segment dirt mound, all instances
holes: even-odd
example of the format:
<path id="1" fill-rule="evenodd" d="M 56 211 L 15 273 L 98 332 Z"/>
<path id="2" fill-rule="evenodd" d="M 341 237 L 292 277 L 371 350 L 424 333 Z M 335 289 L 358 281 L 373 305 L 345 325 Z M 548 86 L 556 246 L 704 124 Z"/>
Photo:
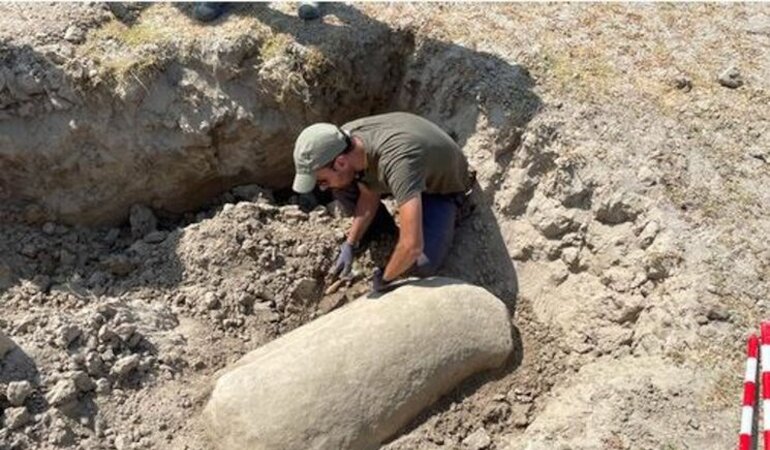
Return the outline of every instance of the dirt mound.
<path id="1" fill-rule="evenodd" d="M 2 361 L 0 392 L 5 392 L 9 383 L 28 379 L 33 385 L 25 403 L 31 415 L 24 424 L 4 427 L 0 435 L 10 448 L 35 448 L 53 438 L 58 445 L 78 444 L 98 448 L 105 437 L 124 444 L 141 443 L 155 447 L 165 441 L 166 430 L 186 426 L 182 418 L 166 420 L 164 428 L 130 434 L 131 426 L 124 418 L 144 416 L 143 399 L 148 395 L 168 395 L 169 389 L 184 387 L 191 373 L 198 381 L 190 391 L 200 396 L 215 369 L 245 351 L 341 305 L 368 289 L 364 275 L 375 267 L 367 251 L 358 258 L 353 281 L 338 292 L 325 296 L 327 274 L 348 220 L 335 218 L 323 205 L 307 213 L 295 205 L 277 206 L 268 191 L 245 185 L 224 197 L 249 196 L 256 200 L 221 204 L 199 214 L 198 221 L 173 227 L 171 223 L 141 228 L 138 224 L 152 223 L 145 208 L 133 208 L 132 220 L 123 227 L 101 232 L 47 224 L 41 228 L 18 225 L 13 229 L 16 239 L 4 240 L 4 253 L 19 258 L 6 267 L 15 281 L 1 293 L 5 310 L 2 325 L 19 345 Z M 152 422 L 165 416 L 163 412 L 152 412 Z M 91 244 L 71 247 L 81 239 Z"/>

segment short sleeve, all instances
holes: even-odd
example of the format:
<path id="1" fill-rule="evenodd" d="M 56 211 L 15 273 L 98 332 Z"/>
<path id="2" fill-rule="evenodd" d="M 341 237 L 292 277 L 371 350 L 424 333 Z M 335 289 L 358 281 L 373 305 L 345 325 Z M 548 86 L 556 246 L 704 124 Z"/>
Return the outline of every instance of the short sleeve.
<path id="1" fill-rule="evenodd" d="M 414 147 L 395 152 L 392 157 L 381 160 L 381 166 L 383 178 L 389 187 L 397 203 L 400 205 L 423 192 L 426 188 L 426 170 L 423 155 L 419 148 Z"/>

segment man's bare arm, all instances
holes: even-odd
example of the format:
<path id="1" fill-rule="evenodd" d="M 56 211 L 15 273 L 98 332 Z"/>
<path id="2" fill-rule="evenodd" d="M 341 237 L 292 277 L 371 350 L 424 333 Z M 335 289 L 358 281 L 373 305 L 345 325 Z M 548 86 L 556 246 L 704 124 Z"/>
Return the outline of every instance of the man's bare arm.
<path id="1" fill-rule="evenodd" d="M 399 207 L 400 230 L 398 243 L 385 269 L 383 276 L 383 281 L 388 282 L 392 281 L 400 276 L 408 270 L 418 259 L 421 255 L 423 251 L 422 208 L 421 195 L 417 195 L 404 203 Z"/>

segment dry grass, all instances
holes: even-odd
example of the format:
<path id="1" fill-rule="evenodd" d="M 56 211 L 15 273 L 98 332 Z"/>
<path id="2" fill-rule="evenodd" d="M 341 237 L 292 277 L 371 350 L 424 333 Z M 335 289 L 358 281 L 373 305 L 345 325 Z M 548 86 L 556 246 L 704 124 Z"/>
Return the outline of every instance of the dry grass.
<path id="1" fill-rule="evenodd" d="M 278 34 L 267 38 L 262 44 L 260 50 L 260 54 L 263 61 L 266 61 L 277 57 L 286 56 L 293 41 L 287 34 Z"/>
<path id="2" fill-rule="evenodd" d="M 86 43 L 79 50 L 80 54 L 86 57 L 95 63 L 101 77 L 115 83 L 119 90 L 132 80 L 138 78 L 158 65 L 158 53 L 142 51 L 147 46 L 160 46 L 167 42 L 172 36 L 170 31 L 153 25 L 149 23 L 138 23 L 132 26 L 128 26 L 116 20 L 111 20 L 88 34 Z"/>
<path id="3" fill-rule="evenodd" d="M 760 5 L 675 4 L 434 4 L 355 5 L 373 17 L 386 22 L 413 26 L 424 36 L 526 63 L 544 91 L 557 93 L 560 98 L 595 104 L 617 103 L 619 98 L 650 108 L 670 119 L 677 119 L 681 108 L 691 102 L 694 93 L 710 96 L 724 89 L 715 82 L 716 76 L 730 64 L 735 63 L 747 72 L 762 73 L 761 36 L 756 35 L 746 38 L 735 27 L 735 23 L 745 23 Z M 688 76 L 694 85 L 693 93 L 688 94 L 674 88 L 673 81 L 678 76 Z M 747 100 L 761 92 L 749 86 L 734 93 L 734 97 Z M 741 35 L 735 39 L 723 38 Z"/>
<path id="4" fill-rule="evenodd" d="M 143 11 L 135 24 L 127 25 L 117 20 L 108 21 L 100 27 L 89 32 L 86 42 L 79 48 L 80 55 L 92 60 L 100 72 L 101 77 L 114 83 L 118 91 L 124 89 L 126 85 L 138 81 L 153 71 L 161 69 L 163 65 L 164 49 L 171 47 L 176 47 L 181 58 L 191 48 L 199 46 L 201 42 L 209 42 L 218 39 L 241 36 L 246 32 L 256 36 L 265 35 L 265 28 L 252 17 L 246 16 L 233 16 L 217 27 L 210 27 L 200 24 L 169 4 L 154 4 Z"/>
<path id="5" fill-rule="evenodd" d="M 544 66 L 550 80 L 557 85 L 557 89 L 582 101 L 593 100 L 597 101 L 611 97 L 614 93 L 618 78 L 618 74 L 609 62 L 593 48 L 587 47 L 579 47 L 565 52 L 554 50 L 543 55 Z"/>
<path id="6" fill-rule="evenodd" d="M 116 41 L 122 46 L 130 48 L 136 48 L 143 45 L 160 43 L 168 40 L 171 35 L 171 30 L 158 27 L 156 24 L 149 22 L 128 26 L 116 20 L 114 20 L 107 23 L 93 33 L 93 39 L 99 41 L 111 39 Z"/>

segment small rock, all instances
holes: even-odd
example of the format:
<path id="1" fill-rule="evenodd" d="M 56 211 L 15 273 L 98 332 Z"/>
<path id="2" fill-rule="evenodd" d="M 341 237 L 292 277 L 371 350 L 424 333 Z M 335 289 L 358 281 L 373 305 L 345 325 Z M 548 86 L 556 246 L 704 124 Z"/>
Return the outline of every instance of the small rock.
<path id="1" fill-rule="evenodd" d="M 104 438 L 109 428 L 107 421 L 101 416 L 99 415 L 94 418 L 94 431 L 97 437 Z"/>
<path id="2" fill-rule="evenodd" d="M 103 262 L 104 267 L 109 271 L 115 275 L 122 276 L 126 275 L 133 271 L 136 267 L 126 255 L 118 254 L 108 256 Z"/>
<path id="3" fill-rule="evenodd" d="M 284 219 L 288 219 L 300 221 L 304 221 L 310 218 L 308 214 L 300 210 L 298 206 L 294 205 L 290 205 L 280 208 L 281 215 Z"/>
<path id="4" fill-rule="evenodd" d="M 299 280 L 294 288 L 291 293 L 291 297 L 304 303 L 311 299 L 316 293 L 318 289 L 318 283 L 315 279 L 306 277 Z"/>
<path id="5" fill-rule="evenodd" d="M 244 291 L 238 294 L 237 299 L 238 304 L 242 306 L 245 311 L 250 311 L 254 304 L 256 300 L 256 296 L 248 291 Z"/>
<path id="6" fill-rule="evenodd" d="M 61 249 L 59 253 L 59 262 L 63 268 L 68 268 L 73 267 L 77 260 L 77 256 L 70 252 L 65 249 Z"/>
<path id="7" fill-rule="evenodd" d="M 125 450 L 129 448 L 130 444 L 130 439 L 129 439 L 125 436 L 121 434 L 121 435 L 116 436 L 115 440 L 114 441 L 114 445 L 117 450 Z"/>
<path id="8" fill-rule="evenodd" d="M 25 407 L 18 407 L 14 408 L 7 408 L 5 411 L 5 424 L 8 428 L 12 430 L 17 429 L 25 425 L 30 422 L 31 417 L 29 413 Z"/>
<path id="9" fill-rule="evenodd" d="M 324 219 L 329 217 L 329 213 L 326 207 L 322 205 L 319 205 L 309 213 L 312 220 L 318 220 L 324 218 Z"/>
<path id="10" fill-rule="evenodd" d="M 674 79 L 674 84 L 675 88 L 684 92 L 690 92 L 692 88 L 692 81 L 689 77 L 685 76 L 681 76 Z"/>
<path id="11" fill-rule="evenodd" d="M 116 228 L 111 228 L 105 236 L 104 238 L 104 242 L 111 245 L 112 244 L 116 242 L 120 235 L 120 229 Z"/>
<path id="12" fill-rule="evenodd" d="M 118 359 L 112 368 L 111 373 L 118 378 L 123 378 L 127 376 L 131 371 L 137 368 L 140 362 L 140 356 L 135 354 Z"/>
<path id="13" fill-rule="evenodd" d="M 641 166 L 637 172 L 637 177 L 641 183 L 647 186 L 653 186 L 657 184 L 658 180 L 654 172 L 647 166 Z"/>
<path id="14" fill-rule="evenodd" d="M 137 369 L 142 372 L 148 372 L 157 365 L 157 358 L 151 355 L 143 357 Z"/>
<path id="15" fill-rule="evenodd" d="M 144 241 L 151 244 L 156 244 L 165 241 L 166 237 L 168 236 L 168 232 L 164 231 L 156 231 L 149 232 L 143 239 Z"/>
<path id="16" fill-rule="evenodd" d="M 714 306 L 710 308 L 706 315 L 707 318 L 712 321 L 727 321 L 731 318 L 731 314 L 720 306 Z"/>
<path id="17" fill-rule="evenodd" d="M 117 314 L 117 310 L 114 305 L 107 303 L 97 305 L 96 312 L 105 319 L 109 320 L 113 318 Z"/>
<path id="18" fill-rule="evenodd" d="M 307 256 L 309 252 L 308 246 L 305 244 L 301 244 L 296 248 L 295 252 L 295 256 L 302 257 Z"/>
<path id="19" fill-rule="evenodd" d="M 534 227 L 548 239 L 557 239 L 569 232 L 578 229 L 580 225 L 577 221 L 573 210 L 569 210 L 565 208 L 555 200 L 546 198 L 542 196 L 535 196 L 530 203 L 529 208 L 530 221 Z M 480 229 L 476 231 L 482 232 Z"/>
<path id="20" fill-rule="evenodd" d="M 82 331 L 77 325 L 71 324 L 67 324 L 60 327 L 57 331 L 57 343 L 63 348 L 67 348 L 76 340 L 82 335 Z"/>
<path id="21" fill-rule="evenodd" d="M 672 274 L 680 261 L 680 259 L 677 255 L 669 254 L 658 254 L 654 253 L 646 256 L 645 267 L 646 276 L 650 279 L 655 281 L 667 278 Z"/>
<path id="22" fill-rule="evenodd" d="M 136 325 L 129 323 L 122 323 L 115 328 L 114 332 L 123 342 L 128 342 L 137 330 Z"/>
<path id="23" fill-rule="evenodd" d="M 73 25 L 67 28 L 64 35 L 64 39 L 74 44 L 79 44 L 85 41 L 85 34 L 84 30 L 77 26 Z"/>
<path id="24" fill-rule="evenodd" d="M 112 347 L 109 347 L 100 354 L 101 359 L 106 362 L 109 363 L 115 361 L 115 354 Z"/>
<path id="25" fill-rule="evenodd" d="M 743 80 L 741 74 L 735 66 L 731 66 L 719 75 L 718 81 L 722 86 L 727 87 L 733 89 L 737 88 L 743 85 Z"/>
<path id="26" fill-rule="evenodd" d="M 33 72 L 26 72 L 17 75 L 16 80 L 17 85 L 22 92 L 28 95 L 37 95 L 45 92 L 45 86 L 41 77 Z"/>
<path id="27" fill-rule="evenodd" d="M 232 190 L 233 195 L 240 200 L 245 200 L 255 202 L 262 200 L 273 201 L 273 196 L 270 191 L 257 185 L 245 185 L 234 187 Z"/>
<path id="28" fill-rule="evenodd" d="M 79 353 L 72 355 L 70 359 L 70 367 L 74 370 L 80 370 L 85 367 L 85 354 Z"/>
<path id="29" fill-rule="evenodd" d="M 143 338 L 142 334 L 138 332 L 134 332 L 129 339 L 125 341 L 126 345 L 131 349 L 134 349 L 138 347 L 141 342 L 142 342 Z"/>
<path id="30" fill-rule="evenodd" d="M 657 236 L 660 231 L 660 226 L 657 221 L 651 221 L 646 224 L 642 230 L 639 235 L 639 246 L 643 249 L 645 249 L 651 245 Z"/>
<path id="31" fill-rule="evenodd" d="M 96 388 L 95 390 L 97 394 L 102 395 L 106 395 L 110 393 L 111 389 L 111 385 L 108 379 L 104 378 L 101 378 L 96 381 Z"/>
<path id="32" fill-rule="evenodd" d="M 105 368 L 104 363 L 102 359 L 97 352 L 93 351 L 87 354 L 85 359 L 85 363 L 86 369 L 89 374 L 93 376 L 102 376 L 105 372 Z"/>
<path id="33" fill-rule="evenodd" d="M 506 402 L 502 400 L 497 400 L 487 405 L 483 412 L 483 420 L 485 424 L 494 423 L 501 423 L 507 418 L 510 413 L 510 405 Z"/>
<path id="34" fill-rule="evenodd" d="M 77 387 L 72 379 L 63 379 L 58 382 L 46 397 L 49 403 L 55 406 L 64 406 L 77 398 L 78 391 Z"/>
<path id="35" fill-rule="evenodd" d="M 29 381 L 24 380 L 24 381 L 13 382 L 9 383 L 6 392 L 8 400 L 12 406 L 21 406 L 34 389 L 32 385 Z"/>
<path id="36" fill-rule="evenodd" d="M 203 306 L 208 310 L 214 310 L 219 308 L 220 304 L 219 300 L 213 292 L 207 292 L 203 298 Z"/>
<path id="37" fill-rule="evenodd" d="M 532 408 L 531 400 L 530 398 L 528 403 L 517 403 L 512 405 L 511 412 L 511 420 L 514 426 L 521 428 L 525 427 L 530 423 L 529 414 Z"/>
<path id="38" fill-rule="evenodd" d="M 36 246 L 30 243 L 23 245 L 20 251 L 21 254 L 29 258 L 35 258 L 38 250 Z"/>
<path id="39" fill-rule="evenodd" d="M 470 450 L 482 450 L 488 448 L 491 444 L 491 439 L 487 432 L 484 428 L 480 428 L 470 435 L 463 440 L 463 444 Z"/>
<path id="40" fill-rule="evenodd" d="M 574 247 L 568 247 L 563 249 L 561 253 L 561 258 L 565 265 L 572 270 L 574 270 L 578 267 L 580 262 L 579 254 L 579 249 Z"/>
<path id="41" fill-rule="evenodd" d="M 97 335 L 99 342 L 107 344 L 112 344 L 116 342 L 119 338 L 119 337 L 108 324 L 104 324 L 99 330 Z"/>
<path id="42" fill-rule="evenodd" d="M 75 437 L 70 427 L 62 419 L 58 418 L 52 424 L 49 434 L 49 442 L 54 445 L 63 447 L 70 446 L 74 443 Z"/>
<path id="43" fill-rule="evenodd" d="M 52 235 L 54 234 L 56 230 L 56 226 L 55 224 L 51 222 L 46 222 L 48 223 L 45 223 L 42 229 L 44 233 L 48 235 Z"/>
<path id="44" fill-rule="evenodd" d="M 103 286 L 108 283 L 110 279 L 109 275 L 102 271 L 97 270 L 89 277 L 87 281 L 87 285 L 93 287 Z"/>
<path id="45" fill-rule="evenodd" d="M 557 286 L 563 283 L 569 276 L 569 271 L 566 266 L 560 265 L 555 268 L 550 274 L 549 279 L 553 284 Z"/>
<path id="46" fill-rule="evenodd" d="M 87 373 L 82 371 L 77 371 L 73 373 L 72 379 L 80 392 L 88 392 L 92 391 L 97 387 L 93 380 L 89 377 Z"/>
<path id="47" fill-rule="evenodd" d="M 606 224 L 618 224 L 635 220 L 639 213 L 636 198 L 630 194 L 622 192 L 616 192 L 602 202 L 599 206 L 595 213 L 596 220 Z"/>
<path id="48" fill-rule="evenodd" d="M 136 204 L 131 207 L 129 220 L 132 234 L 135 238 L 140 238 L 155 230 L 157 226 L 157 219 L 151 210 L 145 206 Z"/>

